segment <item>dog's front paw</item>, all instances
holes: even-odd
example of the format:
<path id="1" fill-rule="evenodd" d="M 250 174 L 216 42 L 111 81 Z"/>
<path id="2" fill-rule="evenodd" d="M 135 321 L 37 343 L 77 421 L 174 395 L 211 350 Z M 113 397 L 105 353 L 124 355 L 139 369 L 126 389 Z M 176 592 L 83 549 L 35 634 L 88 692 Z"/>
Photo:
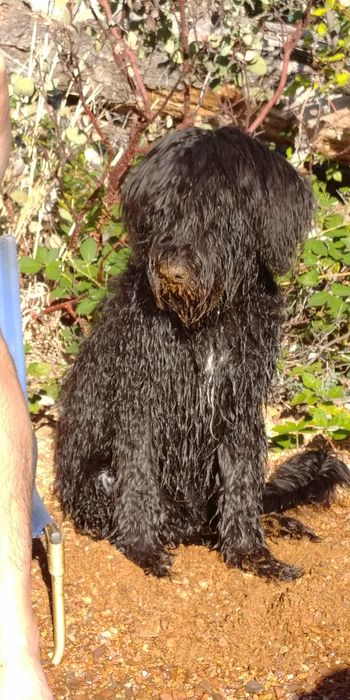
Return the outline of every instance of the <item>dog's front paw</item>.
<path id="1" fill-rule="evenodd" d="M 265 536 L 271 538 L 280 537 L 300 540 L 301 539 L 307 539 L 313 542 L 320 542 L 321 538 L 315 533 L 313 529 L 305 525 L 300 521 L 294 518 L 286 516 L 275 512 L 262 516 L 262 520 Z"/>
<path id="2" fill-rule="evenodd" d="M 141 543 L 132 543 L 134 544 L 123 545 L 117 544 L 118 548 L 125 556 L 143 569 L 145 573 L 153 575 L 157 577 L 164 577 L 169 574 L 172 563 L 172 556 L 167 551 L 160 547 L 147 547 Z"/>
<path id="3" fill-rule="evenodd" d="M 223 551 L 223 557 L 226 564 L 231 567 L 236 567 L 246 571 L 250 571 L 264 578 L 282 581 L 291 581 L 301 577 L 302 571 L 298 568 L 287 564 L 275 558 L 265 546 L 249 552 L 236 551 L 228 552 Z"/>

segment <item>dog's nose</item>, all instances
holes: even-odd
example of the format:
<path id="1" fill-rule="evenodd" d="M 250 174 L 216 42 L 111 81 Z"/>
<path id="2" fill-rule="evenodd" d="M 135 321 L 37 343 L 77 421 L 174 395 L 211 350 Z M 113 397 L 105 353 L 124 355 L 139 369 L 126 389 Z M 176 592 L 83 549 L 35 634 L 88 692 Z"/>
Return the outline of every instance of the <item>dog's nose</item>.
<path id="1" fill-rule="evenodd" d="M 170 263 L 165 261 L 160 263 L 158 270 L 158 278 L 169 284 L 182 284 L 188 281 L 190 274 L 189 270 L 185 265 L 178 263 Z"/>
<path id="2" fill-rule="evenodd" d="M 151 285 L 154 292 L 157 303 L 160 308 L 169 307 L 175 311 L 185 325 L 190 325 L 195 310 L 202 299 L 203 291 L 200 286 L 194 267 L 186 256 L 173 256 L 165 255 L 160 259 L 158 259 L 155 272 L 150 277 Z"/>

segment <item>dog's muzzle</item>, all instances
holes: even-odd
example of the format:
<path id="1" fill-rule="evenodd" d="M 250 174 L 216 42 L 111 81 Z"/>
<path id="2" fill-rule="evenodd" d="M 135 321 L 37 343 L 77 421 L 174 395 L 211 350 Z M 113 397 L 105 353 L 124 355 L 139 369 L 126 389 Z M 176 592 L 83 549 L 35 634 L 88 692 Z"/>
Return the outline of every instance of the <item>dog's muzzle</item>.
<path id="1" fill-rule="evenodd" d="M 214 293 L 213 288 L 207 288 L 202 284 L 195 266 L 184 260 L 169 260 L 165 258 L 158 261 L 149 275 L 151 285 L 158 307 L 162 309 L 169 308 L 175 312 L 186 327 L 195 323 L 211 309 L 215 306 L 219 297 L 218 290 Z"/>

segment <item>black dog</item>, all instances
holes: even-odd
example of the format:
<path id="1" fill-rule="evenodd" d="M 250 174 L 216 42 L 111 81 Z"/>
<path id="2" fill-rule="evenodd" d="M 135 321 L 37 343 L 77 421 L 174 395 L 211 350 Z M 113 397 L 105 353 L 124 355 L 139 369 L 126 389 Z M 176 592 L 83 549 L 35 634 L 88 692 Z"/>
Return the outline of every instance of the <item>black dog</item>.
<path id="1" fill-rule="evenodd" d="M 266 441 L 262 408 L 267 398 L 279 350 L 283 302 L 273 274 L 288 270 L 295 249 L 309 229 L 313 213 L 313 201 L 309 187 L 285 159 L 234 127 L 225 127 L 212 132 L 195 128 L 179 131 L 160 140 L 128 178 L 121 197 L 134 258 L 128 269 L 115 283 L 115 290 L 102 307 L 100 319 L 64 383 L 57 447 L 57 485 L 65 512 L 71 515 L 77 527 L 97 538 L 106 538 L 147 571 L 162 577 L 172 563 L 168 549 L 180 543 L 203 543 L 219 550 L 227 564 L 253 570 L 259 574 L 282 579 L 293 579 L 300 571 L 275 559 L 265 545 L 261 522 L 262 512 L 280 511 L 299 502 L 324 500 L 337 483 L 350 483 L 347 467 L 333 456 L 312 452 L 291 461 L 263 491 Z M 313 533 L 296 521 L 281 516 L 280 529 L 293 535 L 314 537 Z"/>

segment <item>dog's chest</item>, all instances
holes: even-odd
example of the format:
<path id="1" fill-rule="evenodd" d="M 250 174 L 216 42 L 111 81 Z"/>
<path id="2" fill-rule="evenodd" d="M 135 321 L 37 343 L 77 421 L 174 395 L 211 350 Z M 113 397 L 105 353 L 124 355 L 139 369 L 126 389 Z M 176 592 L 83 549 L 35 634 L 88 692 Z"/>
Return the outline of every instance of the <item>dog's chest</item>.
<path id="1" fill-rule="evenodd" d="M 207 402 L 210 412 L 213 410 L 217 399 L 217 393 L 225 375 L 225 369 L 229 361 L 229 353 L 227 348 L 223 347 L 222 344 L 220 348 L 215 347 L 214 343 L 210 343 L 208 348 L 203 357 L 202 371 L 200 372 L 199 387 L 198 387 L 201 397 L 201 402 Z"/>
<path id="2" fill-rule="evenodd" d="M 227 348 L 222 347 L 219 349 L 215 348 L 213 344 L 210 344 L 208 349 L 204 355 L 204 376 L 208 382 L 212 382 L 217 375 L 222 372 L 223 368 L 226 366 L 229 359 L 229 353 Z"/>

